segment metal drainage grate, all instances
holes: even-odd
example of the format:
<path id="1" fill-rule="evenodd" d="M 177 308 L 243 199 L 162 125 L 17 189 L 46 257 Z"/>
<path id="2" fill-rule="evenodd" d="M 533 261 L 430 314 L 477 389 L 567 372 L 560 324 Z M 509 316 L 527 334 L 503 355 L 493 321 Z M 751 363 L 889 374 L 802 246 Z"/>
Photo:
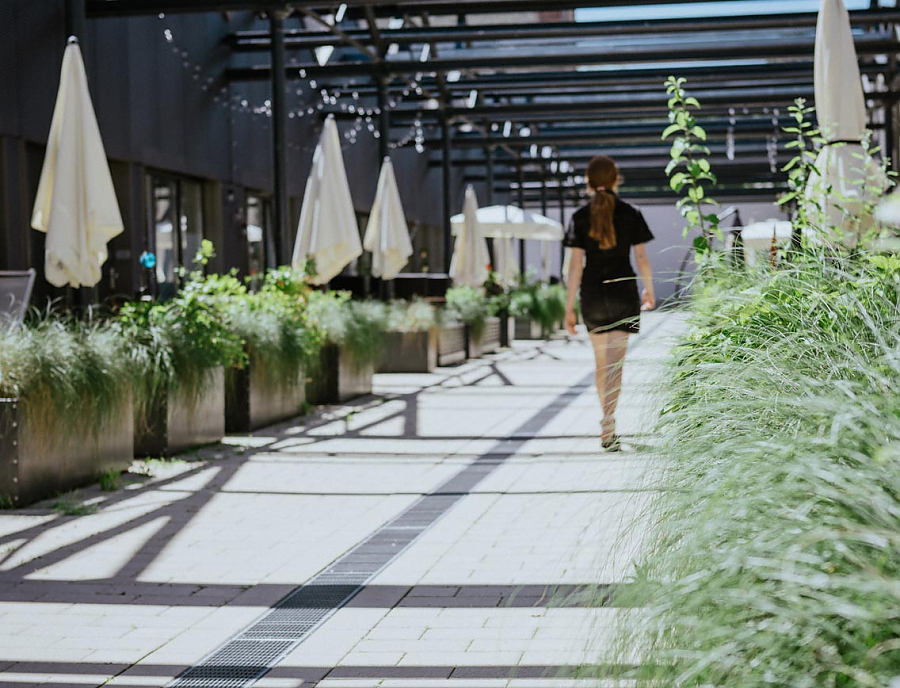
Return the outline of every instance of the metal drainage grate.
<path id="1" fill-rule="evenodd" d="M 230 688 L 249 685 L 266 673 L 276 660 L 293 645 L 293 641 L 267 641 L 233 640 L 216 652 L 201 664 L 188 670 L 172 685 L 181 688 Z"/>

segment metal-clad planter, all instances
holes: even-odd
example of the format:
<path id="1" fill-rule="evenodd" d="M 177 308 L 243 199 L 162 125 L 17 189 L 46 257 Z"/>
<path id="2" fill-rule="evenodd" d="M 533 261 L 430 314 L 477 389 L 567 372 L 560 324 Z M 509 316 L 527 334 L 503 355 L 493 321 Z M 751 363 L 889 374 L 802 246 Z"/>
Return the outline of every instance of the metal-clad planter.
<path id="1" fill-rule="evenodd" d="M 273 380 L 266 372 L 266 364 L 264 359 L 251 353 L 248 365 L 242 369 L 231 369 L 227 372 L 225 416 L 227 432 L 247 432 L 297 416 L 301 415 L 306 396 L 305 391 L 305 375 L 302 368 L 295 379 L 287 380 Z"/>
<path id="2" fill-rule="evenodd" d="M 515 334 L 515 318 L 508 316 L 500 316 L 500 346 L 506 348 L 511 347 L 516 337 Z"/>
<path id="3" fill-rule="evenodd" d="M 438 365 L 438 354 L 440 333 L 436 327 L 429 330 L 416 332 L 388 332 L 385 349 L 378 367 L 378 373 L 427 373 L 433 371 Z"/>
<path id="4" fill-rule="evenodd" d="M 515 339 L 520 340 L 537 340 L 544 339 L 543 333 L 540 324 L 527 317 L 515 317 Z"/>
<path id="5" fill-rule="evenodd" d="M 174 454 L 184 450 L 220 441 L 225 436 L 225 376 L 223 368 L 219 367 L 214 369 L 207 375 L 202 388 L 198 393 L 189 395 L 175 388 L 169 390 L 158 407 L 151 409 L 146 421 L 135 420 L 134 434 L 135 454 L 139 456 L 157 456 Z"/>
<path id="6" fill-rule="evenodd" d="M 11 506 L 21 507 L 56 494 L 94 482 L 104 471 L 126 471 L 133 459 L 133 417 L 129 394 L 124 397 L 119 412 L 99 427 L 69 427 L 64 434 L 29 419 L 27 399 L 0 399 L 0 500 L 9 502 Z"/>
<path id="7" fill-rule="evenodd" d="M 479 358 L 485 354 L 494 352 L 499 349 L 501 340 L 501 319 L 497 317 L 488 317 L 485 321 L 484 330 L 479 340 L 473 337 L 470 328 L 466 326 L 466 336 L 467 358 Z"/>
<path id="8" fill-rule="evenodd" d="M 452 365 L 464 361 L 467 355 L 466 332 L 466 328 L 464 324 L 456 322 L 441 324 L 438 345 L 438 365 L 443 366 Z"/>
<path id="9" fill-rule="evenodd" d="M 347 351 L 333 344 L 328 344 L 320 350 L 320 364 L 307 381 L 306 390 L 307 399 L 314 404 L 328 404 L 341 403 L 362 395 L 371 394 L 374 372 L 374 364 L 368 363 L 361 366 L 355 362 Z"/>

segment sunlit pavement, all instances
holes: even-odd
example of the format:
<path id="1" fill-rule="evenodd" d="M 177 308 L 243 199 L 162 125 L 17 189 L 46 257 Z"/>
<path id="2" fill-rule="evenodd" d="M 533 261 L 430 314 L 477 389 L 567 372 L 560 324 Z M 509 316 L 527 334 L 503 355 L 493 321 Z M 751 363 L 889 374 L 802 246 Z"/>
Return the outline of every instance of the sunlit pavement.
<path id="1" fill-rule="evenodd" d="M 461 687 L 595 685 L 570 678 L 579 665 L 603 665 L 606 639 L 618 612 L 608 595 L 627 574 L 642 533 L 634 519 L 652 491 L 656 456 L 652 431 L 660 402 L 657 392 L 672 339 L 684 325 L 679 315 L 650 314 L 629 353 L 619 419 L 625 452 L 601 453 L 598 438 L 600 412 L 593 386 L 591 350 L 584 338 L 519 343 L 510 351 L 428 375 L 377 375 L 376 395 L 183 457 L 189 461 L 151 464 L 152 478 L 129 473 L 119 492 L 80 491 L 97 509 L 88 515 L 64 516 L 48 507 L 0 513 L 0 686 L 164 686 L 181 676 L 178 686 Z"/>

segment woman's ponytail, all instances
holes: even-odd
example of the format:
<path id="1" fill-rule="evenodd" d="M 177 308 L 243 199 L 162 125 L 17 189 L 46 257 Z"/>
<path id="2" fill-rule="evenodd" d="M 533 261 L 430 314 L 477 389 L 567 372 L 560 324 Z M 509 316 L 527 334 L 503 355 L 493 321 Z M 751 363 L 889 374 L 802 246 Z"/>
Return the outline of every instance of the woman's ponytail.
<path id="1" fill-rule="evenodd" d="M 619 174 L 615 162 L 607 156 L 597 156 L 590 161 L 587 170 L 587 180 L 590 188 L 594 195 L 591 205 L 591 225 L 589 236 L 598 243 L 601 249 L 610 249 L 615 247 L 617 243 L 614 221 L 614 214 L 616 199 L 613 190 L 619 183 Z"/>
<path id="2" fill-rule="evenodd" d="M 613 221 L 613 214 L 615 206 L 615 197 L 610 193 L 604 190 L 597 190 L 591 204 L 591 227 L 589 236 L 596 241 L 601 249 L 610 249 L 616 247 L 616 236 Z"/>

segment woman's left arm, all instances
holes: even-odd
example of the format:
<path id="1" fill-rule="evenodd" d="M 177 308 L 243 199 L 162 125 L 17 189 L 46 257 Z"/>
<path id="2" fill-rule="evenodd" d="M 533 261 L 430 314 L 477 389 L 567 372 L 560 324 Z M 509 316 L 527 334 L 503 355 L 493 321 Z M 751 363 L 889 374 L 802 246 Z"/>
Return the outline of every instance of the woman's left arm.
<path id="1" fill-rule="evenodd" d="M 633 246 L 635 260 L 643 287 L 641 309 L 645 311 L 651 310 L 655 308 L 656 304 L 653 282 L 652 271 L 646 251 L 646 244 L 642 243 Z"/>

